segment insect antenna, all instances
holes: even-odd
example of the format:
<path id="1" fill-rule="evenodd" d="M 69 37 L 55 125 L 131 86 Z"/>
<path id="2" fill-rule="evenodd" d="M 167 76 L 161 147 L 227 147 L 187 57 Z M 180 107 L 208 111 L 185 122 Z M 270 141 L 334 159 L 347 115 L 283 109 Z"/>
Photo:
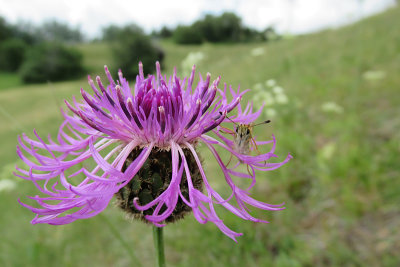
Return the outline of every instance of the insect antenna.
<path id="1" fill-rule="evenodd" d="M 260 123 L 253 125 L 253 127 L 256 126 L 269 123 L 271 122 L 271 120 L 267 120 L 265 121 L 264 121 Z"/>
<path id="2" fill-rule="evenodd" d="M 230 121 L 236 125 L 239 125 L 231 119 L 226 115 L 225 116 L 226 118 L 230 120 Z M 218 112 L 221 114 L 222 116 L 222 112 Z"/>

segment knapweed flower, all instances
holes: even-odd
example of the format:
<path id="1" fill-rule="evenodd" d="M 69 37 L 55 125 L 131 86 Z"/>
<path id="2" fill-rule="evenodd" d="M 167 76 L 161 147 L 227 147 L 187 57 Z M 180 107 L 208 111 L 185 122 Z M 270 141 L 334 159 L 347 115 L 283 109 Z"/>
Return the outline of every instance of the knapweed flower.
<path id="1" fill-rule="evenodd" d="M 157 74 L 145 77 L 140 63 L 134 91 L 119 70 L 119 80 L 114 81 L 106 66 L 105 68 L 109 83 L 106 87 L 97 76 L 96 83 L 89 77 L 89 83 L 93 91 L 92 95 L 80 89 L 84 101 L 79 102 L 74 98 L 72 104 L 65 102 L 72 113 L 62 112 L 65 119 L 61 125 L 56 141 L 50 137 L 45 141 L 34 130 L 37 140 L 31 139 L 24 134 L 19 138 L 18 155 L 28 167 L 23 169 L 17 167 L 17 176 L 32 181 L 43 195 L 31 197 L 42 208 L 38 208 L 19 202 L 37 215 L 31 223 L 45 223 L 55 225 L 67 224 L 79 219 L 89 218 L 103 211 L 115 195 L 118 205 L 134 217 L 140 218 L 160 227 L 171 221 L 181 218 L 187 211 L 192 211 L 195 218 L 201 223 L 212 222 L 225 234 L 233 239 L 240 234 L 229 229 L 217 215 L 214 205 L 221 205 L 242 219 L 258 222 L 265 222 L 250 215 L 247 205 L 266 210 L 281 210 L 283 205 L 272 205 L 255 200 L 249 194 L 249 190 L 256 183 L 255 170 L 267 171 L 278 168 L 290 159 L 290 155 L 281 163 L 267 163 L 274 156 L 275 140 L 255 143 L 260 146 L 269 143 L 273 144 L 270 151 L 256 155 L 239 154 L 231 137 L 222 135 L 219 128 L 221 123 L 251 124 L 262 111 L 253 113 L 251 104 L 243 110 L 240 101 L 245 92 L 235 91 L 230 87 L 229 102 L 226 83 L 223 90 L 218 88 L 220 77 L 210 84 L 210 73 L 204 79 L 200 78 L 197 87 L 193 87 L 195 67 L 188 79 L 178 79 L 176 72 L 168 79 L 160 73 L 160 65 L 156 64 Z M 222 171 L 223 177 L 205 173 L 203 162 L 195 148 L 202 143 L 208 148 Z M 209 185 L 211 180 L 225 180 L 231 190 L 228 198 L 224 198 Z M 222 161 L 218 147 L 237 158 L 237 164 L 230 168 Z M 244 189 L 240 188 L 232 181 L 235 177 L 252 180 L 251 187 Z M 247 171 L 239 171 L 238 165 L 247 165 Z M 227 116 L 235 108 L 236 114 Z"/>

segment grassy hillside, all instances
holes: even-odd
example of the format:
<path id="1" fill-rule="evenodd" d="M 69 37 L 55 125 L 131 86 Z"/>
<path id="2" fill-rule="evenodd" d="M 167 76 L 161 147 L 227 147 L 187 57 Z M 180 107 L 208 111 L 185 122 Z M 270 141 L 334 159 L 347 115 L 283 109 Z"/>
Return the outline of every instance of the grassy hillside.
<path id="1" fill-rule="evenodd" d="M 295 158 L 282 169 L 260 175 L 254 193 L 262 201 L 279 203 L 283 201 L 287 203 L 285 211 L 272 213 L 254 211 L 253 215 L 270 220 L 268 225 L 245 222 L 221 209 L 220 214 L 233 229 L 244 233 L 237 245 L 226 237 L 212 224 L 200 225 L 190 216 L 183 221 L 165 228 L 168 266 L 366 266 L 399 266 L 400 228 L 400 160 L 400 37 L 398 33 L 400 8 L 394 8 L 384 13 L 347 27 L 265 44 L 178 46 L 166 41 L 161 44 L 166 51 L 165 72 L 170 73 L 191 52 L 202 52 L 205 58 L 197 65 L 201 73 L 211 72 L 213 78 L 222 74 L 222 81 L 243 88 L 260 88 L 247 95 L 246 100 L 259 100 L 260 91 L 269 89 L 265 82 L 272 78 L 283 88 L 288 100 L 287 104 L 272 103 L 265 99 L 275 114 L 266 112 L 260 120 L 272 118 L 273 124 L 256 128 L 256 135 L 267 139 L 273 132 L 278 139 L 277 153 L 282 158 L 290 151 Z M 32 183 L 16 181 L 17 187 L 8 191 L 0 191 L 0 241 L 0 265 L 5 266 L 136 266 L 134 258 L 128 251 L 132 251 L 139 256 L 143 266 L 150 266 L 154 263 L 150 228 L 140 223 L 125 220 L 123 214 L 111 205 L 101 215 L 65 226 L 29 225 L 33 214 L 18 204 L 15 199 L 37 194 Z M 90 88 L 83 80 L 6 88 L 0 91 L 0 138 L 2 146 L 0 153 L 0 179 L 13 179 L 10 173 L 18 160 L 15 154 L 16 136 L 23 131 L 31 135 L 35 127 L 41 135 L 55 134 L 61 121 L 59 110 L 63 100 L 79 94 L 80 87 Z M 105 44 L 91 44 L 79 47 L 85 53 L 85 63 L 90 72 L 98 73 L 104 64 L 111 64 L 111 56 Z M 215 169 L 214 162 L 206 162 L 208 173 Z M 0 80 L 6 80 L 9 76 L 2 74 Z M 219 187 L 220 181 L 213 181 Z"/>

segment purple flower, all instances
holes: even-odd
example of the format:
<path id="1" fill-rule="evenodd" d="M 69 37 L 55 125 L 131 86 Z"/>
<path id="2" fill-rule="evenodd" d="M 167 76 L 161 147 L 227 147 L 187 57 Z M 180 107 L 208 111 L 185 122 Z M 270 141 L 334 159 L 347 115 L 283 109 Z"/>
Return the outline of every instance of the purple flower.
<path id="1" fill-rule="evenodd" d="M 16 175 L 24 179 L 31 180 L 44 196 L 28 197 L 37 201 L 41 209 L 19 202 L 36 214 L 31 224 L 42 223 L 59 225 L 94 216 L 106 208 L 113 196 L 117 195 L 117 204 L 133 216 L 162 227 L 165 223 L 181 218 L 187 211 L 192 211 L 195 218 L 201 223 L 212 222 L 225 234 L 234 240 L 241 235 L 229 229 L 217 215 L 214 206 L 221 205 L 240 218 L 256 222 L 267 222 L 250 216 L 246 204 L 265 210 L 281 210 L 283 204 L 272 205 L 258 201 L 250 197 L 249 192 L 256 182 L 255 170 L 267 171 L 278 168 L 291 159 L 289 154 L 282 163 L 266 163 L 270 158 L 274 157 L 275 139 L 264 142 L 253 142 L 260 146 L 271 143 L 271 151 L 254 155 L 238 150 L 235 134 L 227 135 L 223 133 L 220 123 L 250 126 L 262 111 L 253 112 L 250 103 L 243 111 L 240 101 L 245 92 L 235 91 L 229 86 L 232 101 L 228 101 L 226 83 L 223 91 L 218 88 L 220 77 L 210 84 L 210 74 L 200 80 L 196 88 L 192 87 L 195 73 L 194 66 L 189 79 L 179 79 L 175 71 L 172 77 L 161 76 L 159 62 L 156 63 L 157 74 L 144 77 L 141 62 L 133 91 L 120 71 L 118 80 L 114 81 L 106 66 L 105 70 L 110 84 L 106 88 L 98 76 L 95 82 L 89 77 L 89 83 L 93 91 L 93 96 L 81 89 L 84 101 L 79 102 L 74 99 L 72 104 L 65 102 L 72 114 L 62 112 L 65 119 L 59 129 L 56 142 L 49 136 L 46 142 L 35 131 L 36 141 L 23 134 L 19 138 L 18 155 L 28 167 L 24 169 L 16 167 Z M 215 161 L 222 170 L 223 177 L 205 175 L 203 161 L 195 148 L 202 143 L 209 149 L 214 158 L 209 160 Z M 231 190 L 229 198 L 224 198 L 210 186 L 210 179 L 225 179 Z M 224 164 L 217 149 L 218 147 L 238 160 L 235 165 Z M 233 178 L 250 179 L 252 184 L 246 189 L 240 188 L 233 182 Z M 225 116 L 237 107 L 237 115 Z M 247 171 L 239 171 L 242 164 L 246 165 Z"/>

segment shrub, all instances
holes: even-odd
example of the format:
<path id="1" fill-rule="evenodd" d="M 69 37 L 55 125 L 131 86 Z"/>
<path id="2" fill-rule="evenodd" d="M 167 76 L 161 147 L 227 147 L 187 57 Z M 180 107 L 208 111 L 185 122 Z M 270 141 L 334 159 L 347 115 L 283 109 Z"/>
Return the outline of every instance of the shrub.
<path id="1" fill-rule="evenodd" d="M 21 65 L 25 57 L 25 52 L 27 47 L 24 41 L 20 39 L 8 39 L 0 43 L 0 70 L 14 72 L 18 70 L 18 69 Z"/>
<path id="2" fill-rule="evenodd" d="M 240 17 L 233 13 L 229 12 L 226 12 L 218 16 L 208 14 L 201 19 L 188 26 L 178 26 L 173 34 L 173 38 L 176 43 L 183 44 L 199 44 L 205 41 L 213 43 L 223 42 L 227 43 L 240 42 L 244 42 L 263 41 L 267 40 L 263 33 L 243 25 Z M 271 27 L 268 31 L 274 30 Z"/>
<path id="3" fill-rule="evenodd" d="M 115 37 L 114 35 L 113 50 L 116 68 L 117 67 L 123 70 L 125 76 L 130 79 L 135 78 L 139 71 L 138 66 L 139 61 L 143 62 L 144 73 L 152 73 L 155 69 L 155 62 L 159 61 L 161 64 L 164 57 L 164 52 L 152 42 L 151 38 L 143 33 L 136 25 L 134 27 L 131 25 L 119 30 L 117 35 Z"/>
<path id="4" fill-rule="evenodd" d="M 163 26 L 160 31 L 159 34 L 160 37 L 163 38 L 167 38 L 172 37 L 173 31 L 169 28 L 165 26 Z"/>
<path id="5" fill-rule="evenodd" d="M 102 40 L 104 41 L 115 42 L 120 40 L 125 37 L 123 36 L 126 35 L 144 35 L 144 31 L 138 25 L 134 24 L 129 24 L 123 27 L 118 26 L 113 24 L 106 27 L 102 28 Z"/>
<path id="6" fill-rule="evenodd" d="M 203 19 L 197 21 L 190 26 L 178 26 L 174 32 L 173 36 L 176 43 L 183 44 L 199 44 L 205 41 L 216 43 L 217 42 L 235 42 L 244 41 L 247 36 L 246 36 L 244 32 L 245 28 L 242 26 L 240 17 L 239 17 L 233 13 L 226 12 L 219 16 L 210 15 L 206 15 Z"/>
<path id="7" fill-rule="evenodd" d="M 173 30 L 166 26 L 164 26 L 159 30 L 153 30 L 150 35 L 151 35 L 151 37 L 157 38 L 164 39 L 172 37 L 173 33 Z"/>
<path id="8" fill-rule="evenodd" d="M 197 21 L 194 25 L 200 32 L 205 39 L 210 42 L 236 42 L 240 41 L 243 29 L 241 24 L 241 20 L 238 16 L 233 13 L 226 12 L 219 16 L 207 15 L 201 20 Z"/>
<path id="9" fill-rule="evenodd" d="M 29 51 L 28 51 L 26 59 L 20 70 L 22 80 L 26 83 L 36 83 L 48 81 L 58 81 L 76 78 L 83 74 L 84 71 L 82 65 L 82 56 L 79 51 L 62 45 L 57 43 L 43 43 L 34 47 Z"/>
<path id="10" fill-rule="evenodd" d="M 195 25 L 191 25 L 193 26 L 178 26 L 175 30 L 173 34 L 173 38 L 176 43 L 181 44 L 201 44 L 203 41 L 203 36 L 201 32 L 197 29 Z"/>

